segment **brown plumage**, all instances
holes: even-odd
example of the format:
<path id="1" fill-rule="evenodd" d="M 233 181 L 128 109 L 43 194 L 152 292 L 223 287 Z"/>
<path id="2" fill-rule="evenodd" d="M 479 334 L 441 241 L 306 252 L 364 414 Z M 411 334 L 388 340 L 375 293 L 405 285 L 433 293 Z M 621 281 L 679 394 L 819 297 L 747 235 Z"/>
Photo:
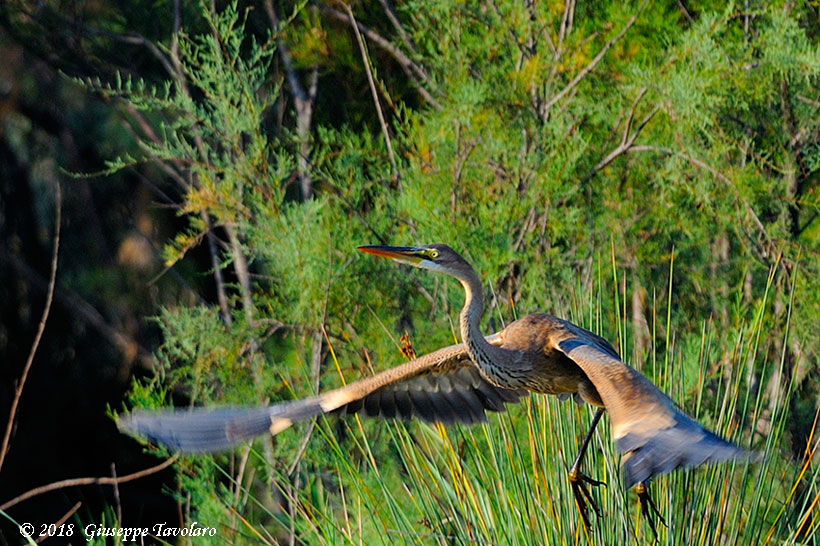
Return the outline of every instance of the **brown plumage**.
<path id="1" fill-rule="evenodd" d="M 515 402 L 527 393 L 524 389 L 513 390 L 496 387 L 485 380 L 470 359 L 464 344 L 457 344 L 436 351 L 342 387 L 312 397 L 255 408 L 231 408 L 155 411 L 137 411 L 118 422 L 122 430 L 144 436 L 173 450 L 188 452 L 218 452 L 265 433 L 277 433 L 290 427 L 293 423 L 325 413 L 351 414 L 358 413 L 370 417 L 410 419 L 414 417 L 430 422 L 455 423 L 473 423 L 486 421 L 486 411 L 504 412 L 506 403 Z M 499 344 L 503 341 L 499 334 L 487 337 L 489 343 Z"/>
<path id="2" fill-rule="evenodd" d="M 182 451 L 218 451 L 267 432 L 276 434 L 294 422 L 332 411 L 341 414 L 360 413 L 373 417 L 404 418 L 417 417 L 429 422 L 470 423 L 486 420 L 485 411 L 503 411 L 506 403 L 515 402 L 528 391 L 573 398 L 607 409 L 617 447 L 624 454 L 623 467 L 627 488 L 639 484 L 644 506 L 650 502 L 642 483 L 676 468 L 746 456 L 747 452 L 711 433 L 679 410 L 674 403 L 644 376 L 620 360 L 614 348 L 605 339 L 564 320 L 545 314 L 531 314 L 510 324 L 501 331 L 485 338 L 477 328 L 483 309 L 480 282 L 472 267 L 447 245 L 437 244 L 416 247 L 359 247 L 363 251 L 414 266 L 448 274 L 461 282 L 467 296 L 459 319 L 463 343 L 441 349 L 346 386 L 312 397 L 262 408 L 153 412 L 136 412 L 119 423 L 122 428 Z M 591 429 L 570 472 L 575 496 L 587 524 L 586 501 L 592 501 L 584 484 L 599 485 L 578 470 L 591 435 Z M 593 429 L 600 416 L 600 410 L 593 423 Z"/>

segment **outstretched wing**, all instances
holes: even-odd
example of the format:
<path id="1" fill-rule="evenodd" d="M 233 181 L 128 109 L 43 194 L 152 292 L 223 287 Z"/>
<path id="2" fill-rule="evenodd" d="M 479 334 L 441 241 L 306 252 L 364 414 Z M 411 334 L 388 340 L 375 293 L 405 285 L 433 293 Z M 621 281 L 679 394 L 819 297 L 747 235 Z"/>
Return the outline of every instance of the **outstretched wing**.
<path id="1" fill-rule="evenodd" d="M 360 413 L 367 416 L 391 418 L 418 417 L 429 422 L 456 422 L 471 423 L 486 420 L 485 411 L 504 411 L 506 403 L 517 401 L 527 391 L 503 389 L 493 386 L 484 379 L 472 363 L 463 343 L 447 347 L 337 389 L 313 397 L 256 408 L 235 408 L 154 411 L 137 411 L 119 422 L 120 429 L 132 434 L 144 436 L 173 450 L 191 452 L 212 452 L 228 449 L 242 442 L 269 432 L 275 435 L 295 422 L 329 412 L 344 414 Z M 487 338 L 490 343 L 501 345 L 502 335 L 495 334 Z"/>
<path id="2" fill-rule="evenodd" d="M 581 368 L 596 388 L 611 419 L 614 438 L 618 449 L 625 454 L 622 464 L 627 488 L 656 476 L 679 468 L 743 457 L 750 457 L 749 453 L 709 431 L 678 409 L 672 400 L 640 373 L 624 363 L 584 330 L 567 323 L 567 330 L 554 339 L 554 345 Z"/>
<path id="3" fill-rule="evenodd" d="M 464 356 L 448 359 L 444 368 L 437 367 L 401 381 L 391 382 L 360 397 L 358 391 L 345 394 L 354 398 L 336 410 L 342 414 L 358 413 L 372 417 L 397 418 L 407 419 L 416 417 L 428 422 L 439 422 L 447 424 L 458 422 L 469 424 L 486 421 L 486 411 L 500 412 L 505 410 L 505 403 L 516 402 L 527 391 L 503 389 L 492 385 L 483 378 L 476 367 L 471 363 L 465 351 Z M 371 385 L 363 385 L 368 391 Z"/>
<path id="4" fill-rule="evenodd" d="M 304 399 L 269 406 L 253 407 L 226 407 L 215 409 L 196 408 L 188 410 L 179 409 L 156 411 L 137 410 L 126 417 L 118 419 L 118 426 L 120 430 L 129 434 L 144 437 L 153 443 L 161 444 L 174 451 L 193 452 L 216 452 L 229 449 L 245 441 L 272 431 L 279 432 L 273 428 L 278 425 L 282 430 L 301 417 L 307 418 L 320 413 L 319 397 Z"/>

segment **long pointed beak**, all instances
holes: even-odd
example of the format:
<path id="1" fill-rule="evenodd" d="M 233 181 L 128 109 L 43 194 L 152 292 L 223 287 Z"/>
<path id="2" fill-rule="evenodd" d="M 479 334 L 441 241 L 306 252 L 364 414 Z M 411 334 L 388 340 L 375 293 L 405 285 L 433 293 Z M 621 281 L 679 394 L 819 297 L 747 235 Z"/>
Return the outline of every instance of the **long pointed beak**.
<path id="1" fill-rule="evenodd" d="M 371 245 L 358 246 L 358 250 L 381 257 L 413 264 L 417 264 L 426 257 L 421 252 L 422 249 L 418 247 L 405 247 L 393 246 Z"/>

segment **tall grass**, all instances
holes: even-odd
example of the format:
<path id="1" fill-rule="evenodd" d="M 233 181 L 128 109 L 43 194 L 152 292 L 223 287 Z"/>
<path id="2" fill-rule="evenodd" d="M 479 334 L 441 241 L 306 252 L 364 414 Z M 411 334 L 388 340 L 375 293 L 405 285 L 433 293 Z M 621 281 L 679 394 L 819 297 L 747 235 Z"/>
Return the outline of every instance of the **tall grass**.
<path id="1" fill-rule="evenodd" d="M 593 415 L 593 409 L 534 394 L 505 414 L 491 415 L 486 425 L 443 427 L 416 423 L 384 422 L 377 437 L 355 417 L 340 423 L 323 418 L 312 441 L 322 443 L 324 458 L 303 476 L 308 485 L 292 495 L 292 517 L 276 516 L 282 529 L 299 543 L 326 544 L 555 544 L 563 545 L 652 543 L 654 538 L 639 509 L 636 494 L 625 491 L 606 416 L 598 428 L 584 464 L 585 473 L 608 484 L 591 492 L 602 512 L 588 531 L 584 528 L 566 474 Z M 818 443 L 812 433 L 801 462 L 790 458 L 784 443 L 794 385 L 791 381 L 765 400 L 760 379 L 785 366 L 785 360 L 769 361 L 759 345 L 773 327 L 768 297 L 776 269 L 772 270 L 765 293 L 748 321 L 739 318 L 733 329 L 716 331 L 709 319 L 703 321 L 699 337 L 678 339 L 672 315 L 671 285 L 662 304 L 652 301 L 651 326 L 653 345 L 645 362 L 633 363 L 705 426 L 762 456 L 758 462 L 741 461 L 674 472 L 653 482 L 650 490 L 668 526 L 658 525 L 659 544 L 817 544 L 818 467 L 809 463 Z M 628 353 L 625 287 L 613 265 L 611 285 L 600 271 L 593 289 L 575 286 L 567 308 L 557 312 L 596 332 L 615 333 L 623 355 Z M 779 335 L 789 337 L 789 323 Z M 253 536 L 271 537 L 260 529 Z M 605 306 L 619 311 L 605 313 Z M 290 478 L 279 475 L 280 484 Z"/>

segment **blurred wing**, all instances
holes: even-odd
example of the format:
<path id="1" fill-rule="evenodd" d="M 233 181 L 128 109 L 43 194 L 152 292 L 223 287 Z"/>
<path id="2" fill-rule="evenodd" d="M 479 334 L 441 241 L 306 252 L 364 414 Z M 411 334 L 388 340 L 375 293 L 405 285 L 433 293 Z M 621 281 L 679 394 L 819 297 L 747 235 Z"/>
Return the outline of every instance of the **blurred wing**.
<path id="1" fill-rule="evenodd" d="M 690 467 L 709 462 L 717 462 L 740 457 L 748 457 L 749 453 L 707 430 L 679 410 L 671 399 L 656 387 L 644 376 L 614 356 L 608 348 L 599 346 L 598 342 L 579 328 L 570 325 L 568 336 L 555 342 L 555 346 L 582 369 L 596 388 L 611 418 L 613 433 L 618 449 L 626 454 L 622 462 L 627 487 L 681 467 Z"/>
<path id="2" fill-rule="evenodd" d="M 321 413 L 318 396 L 264 407 L 233 407 L 213 409 L 197 408 L 188 410 L 136 411 L 117 421 L 120 430 L 129 434 L 144 437 L 153 443 L 162 444 L 172 451 L 195 452 L 215 452 L 227 450 L 241 443 L 274 430 L 274 426 L 285 428 L 300 417 L 305 418 Z"/>
<path id="3" fill-rule="evenodd" d="M 409 418 L 415 416 L 427 421 L 448 423 L 457 422 L 471 423 L 486 420 L 485 411 L 504 411 L 504 403 L 517 401 L 527 391 L 513 391 L 495 387 L 484 380 L 470 360 L 464 344 L 444 348 L 340 388 L 313 397 L 256 408 L 238 408 L 171 410 L 155 412 L 138 411 L 119 421 L 120 429 L 131 434 L 143 436 L 176 451 L 195 452 L 213 452 L 228 449 L 242 442 L 267 433 L 276 434 L 296 422 L 329 412 L 344 414 L 359 413 L 367 416 Z M 502 335 L 495 334 L 487 338 L 490 343 L 501 345 Z"/>

